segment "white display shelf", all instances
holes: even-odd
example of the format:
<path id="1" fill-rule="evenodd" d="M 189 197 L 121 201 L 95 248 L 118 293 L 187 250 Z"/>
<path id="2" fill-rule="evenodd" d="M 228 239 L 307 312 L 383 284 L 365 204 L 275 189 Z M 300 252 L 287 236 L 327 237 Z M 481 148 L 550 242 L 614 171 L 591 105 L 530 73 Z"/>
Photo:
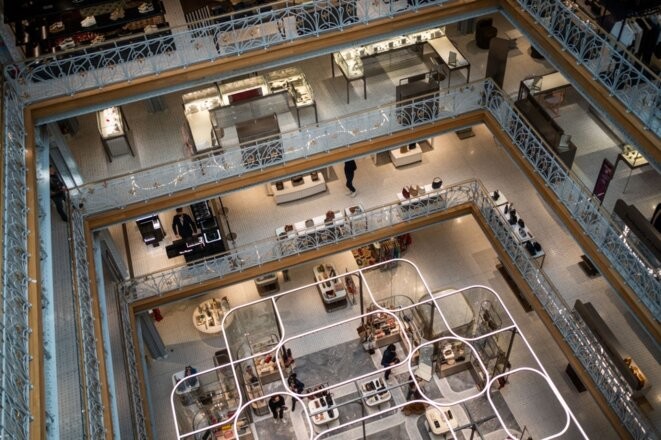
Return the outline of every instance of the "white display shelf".
<path id="1" fill-rule="evenodd" d="M 329 423 L 339 418 L 339 412 L 337 408 L 330 410 L 332 412 L 332 416 L 328 414 L 329 407 L 326 401 L 326 397 L 325 396 L 308 401 L 308 409 L 309 409 L 312 421 L 316 425 L 324 425 Z"/>

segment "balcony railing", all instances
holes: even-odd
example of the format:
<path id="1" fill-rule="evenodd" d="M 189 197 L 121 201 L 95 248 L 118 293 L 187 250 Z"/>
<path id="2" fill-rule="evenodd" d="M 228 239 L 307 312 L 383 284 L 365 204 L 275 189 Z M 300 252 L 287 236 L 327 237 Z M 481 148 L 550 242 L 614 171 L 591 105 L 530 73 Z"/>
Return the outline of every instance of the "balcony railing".
<path id="1" fill-rule="evenodd" d="M 82 204 L 84 212 L 89 215 L 110 210 L 214 182 L 253 171 L 259 170 L 340 148 L 345 148 L 349 145 L 406 130 L 433 121 L 438 121 L 481 109 L 481 83 L 472 86 L 454 89 L 447 93 L 437 93 L 422 102 L 410 102 L 393 103 L 311 125 L 284 133 L 278 138 L 271 137 L 240 147 L 228 149 L 223 153 L 213 152 L 101 181 L 87 184 L 69 191 L 75 206 Z"/>
<path id="2" fill-rule="evenodd" d="M 307 234 L 299 234 L 295 237 L 266 239 L 201 262 L 134 279 L 124 285 L 124 290 L 131 299 L 135 300 L 161 294 L 167 291 L 199 283 L 325 246 L 347 240 L 368 233 L 465 204 L 473 204 L 498 239 L 584 367 L 622 422 L 636 439 L 648 438 L 654 431 L 633 401 L 631 389 L 594 336 L 574 314 L 561 295 L 527 252 L 513 236 L 509 225 L 497 208 L 483 185 L 477 180 L 465 181 L 428 194 L 428 198 L 418 203 L 405 206 L 398 203 L 367 209 L 362 213 L 328 225 L 321 231 L 310 230 Z M 138 381 L 137 375 L 130 380 Z"/>
<path id="3" fill-rule="evenodd" d="M 661 138 L 661 79 L 629 54 L 607 34 L 580 18 L 560 0 L 518 0 L 519 4 L 547 31 L 549 35 L 564 47 L 577 61 L 581 65 L 590 72 L 595 79 L 604 86 L 610 95 L 614 96 L 652 132 Z"/>
<path id="4" fill-rule="evenodd" d="M 160 33 L 116 40 L 97 46 L 88 46 L 13 64 L 5 67 L 5 76 L 26 103 L 34 102 L 54 97 L 73 95 L 81 91 L 97 89 L 124 82 L 224 57 L 239 55 L 251 50 L 262 49 L 310 36 L 317 36 L 384 18 L 389 18 L 424 7 L 443 5 L 449 0 L 411 0 L 401 6 L 395 2 L 359 2 L 355 0 L 323 0 L 302 4 L 286 1 L 214 18 L 173 28 Z"/>
<path id="5" fill-rule="evenodd" d="M 422 99 L 392 103 L 282 134 L 281 139 L 270 138 L 242 148 L 235 148 L 222 153 L 208 154 L 99 182 L 87 184 L 71 192 L 75 207 L 81 205 L 87 214 L 100 212 L 218 181 L 253 170 L 259 170 L 315 154 L 345 147 L 354 143 L 389 135 L 421 125 L 459 116 L 472 111 L 484 109 L 490 112 L 530 163 L 622 276 L 643 303 L 657 319 L 661 316 L 661 287 L 652 264 L 647 261 L 645 252 L 630 240 L 626 240 L 622 230 L 600 206 L 599 202 L 571 171 L 546 147 L 538 134 L 532 129 L 507 96 L 488 79 L 453 89 L 446 93 L 437 92 Z"/>

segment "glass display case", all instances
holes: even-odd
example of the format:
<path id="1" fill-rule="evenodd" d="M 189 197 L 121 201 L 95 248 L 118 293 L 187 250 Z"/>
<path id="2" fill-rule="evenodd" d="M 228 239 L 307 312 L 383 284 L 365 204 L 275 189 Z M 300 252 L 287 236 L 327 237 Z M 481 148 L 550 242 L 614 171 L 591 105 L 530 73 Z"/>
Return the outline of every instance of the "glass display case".
<path id="1" fill-rule="evenodd" d="M 103 146 L 109 161 L 112 162 L 113 158 L 128 154 L 134 155 L 128 136 L 129 127 L 126 121 L 121 107 L 111 107 L 97 112 L 97 121 L 98 129 Z"/>
<path id="2" fill-rule="evenodd" d="M 217 86 L 212 86 L 206 88 L 190 92 L 182 95 L 182 100 L 184 107 L 184 113 L 186 117 L 195 152 L 199 153 L 219 146 L 219 140 L 212 128 L 212 125 L 209 111 L 221 105 L 221 101 L 219 92 Z"/>

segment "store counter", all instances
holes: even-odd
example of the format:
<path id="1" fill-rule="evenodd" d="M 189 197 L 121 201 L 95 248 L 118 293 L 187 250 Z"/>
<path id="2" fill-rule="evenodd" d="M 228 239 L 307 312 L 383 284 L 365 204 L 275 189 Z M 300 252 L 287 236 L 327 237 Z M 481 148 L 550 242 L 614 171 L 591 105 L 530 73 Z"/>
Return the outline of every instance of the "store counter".
<path id="1" fill-rule="evenodd" d="M 519 95 L 518 99 L 522 99 L 525 94 L 535 95 L 540 94 L 545 94 L 571 86 L 568 80 L 559 72 L 550 73 L 550 74 L 528 78 L 521 81 Z"/>
<path id="2" fill-rule="evenodd" d="M 452 430 L 453 432 L 458 426 L 457 420 L 451 409 L 443 409 L 441 415 L 441 411 L 433 406 L 426 409 L 425 415 L 426 421 L 430 432 L 435 435 L 444 435 L 448 433 Z M 445 421 L 447 417 L 447 422 Z"/>
<path id="3" fill-rule="evenodd" d="M 465 58 L 448 37 L 444 36 L 443 37 L 431 39 L 428 43 L 441 59 L 448 69 L 448 90 L 451 85 L 451 76 L 452 72 L 463 69 L 467 69 L 467 76 L 466 83 L 470 82 L 470 72 L 471 66 L 469 61 Z"/>
<path id="4" fill-rule="evenodd" d="M 193 313 L 193 324 L 198 331 L 209 334 L 220 333 L 222 329 L 222 321 L 225 314 L 229 309 L 229 303 L 225 297 L 219 300 L 212 298 L 200 303 L 195 309 Z M 228 324 L 234 315 L 232 313 L 228 318 Z"/>
<path id="5" fill-rule="evenodd" d="M 326 216 L 322 215 L 306 220 L 300 221 L 291 225 L 276 228 L 275 233 L 278 238 L 303 238 L 310 237 L 323 240 L 322 234 L 331 230 L 335 233 L 342 235 L 342 229 L 345 225 L 344 210 L 340 211 L 334 211 L 335 217 L 332 221 L 326 223 Z"/>
<path id="6" fill-rule="evenodd" d="M 201 234 L 197 234 L 188 239 L 183 239 L 175 240 L 171 245 L 166 246 L 166 250 L 168 258 L 175 258 L 179 256 L 184 256 L 186 262 L 190 262 L 224 252 L 226 250 L 218 229 L 207 231 Z"/>
<path id="7" fill-rule="evenodd" d="M 366 405 L 370 407 L 378 406 L 388 401 L 392 398 L 390 391 L 380 391 L 386 388 L 380 377 L 360 384 L 359 389 L 362 397 Z"/>
<path id="8" fill-rule="evenodd" d="M 316 425 L 325 425 L 339 418 L 339 413 L 338 409 L 329 409 L 333 404 L 332 397 L 328 395 L 313 399 L 308 402 L 308 408 L 310 412 L 312 421 Z"/>
<path id="9" fill-rule="evenodd" d="M 347 293 L 341 277 L 333 280 L 328 280 L 338 275 L 333 264 L 321 264 L 313 267 L 313 271 L 315 279 L 318 282 L 317 287 L 325 307 L 328 312 L 337 308 L 346 306 L 347 302 Z"/>

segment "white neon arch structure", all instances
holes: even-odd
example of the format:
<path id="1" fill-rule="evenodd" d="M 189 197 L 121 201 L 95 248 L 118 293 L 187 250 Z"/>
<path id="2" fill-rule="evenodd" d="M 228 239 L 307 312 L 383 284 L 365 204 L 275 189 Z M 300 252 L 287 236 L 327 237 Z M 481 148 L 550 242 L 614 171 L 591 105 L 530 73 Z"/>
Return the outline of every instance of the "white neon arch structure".
<path id="1" fill-rule="evenodd" d="M 233 415 L 212 425 L 188 432 L 181 432 L 177 416 L 175 389 L 192 376 L 179 381 L 170 392 L 170 403 L 178 439 L 190 439 L 197 434 L 231 424 L 234 434 L 238 436 L 238 422 L 242 412 L 248 410 L 253 403 L 268 399 L 275 394 L 297 399 L 303 408 L 311 440 L 319 439 L 343 428 L 359 425 L 381 415 L 395 411 L 412 402 L 422 402 L 441 410 L 485 395 L 503 430 L 512 438 L 516 438 L 516 434 L 511 432 L 494 404 L 488 391 L 498 379 L 524 372 L 536 374 L 543 378 L 567 417 L 563 425 L 556 433 L 544 438 L 551 439 L 559 437 L 566 433 L 572 424 L 584 439 L 588 438 L 572 411 L 564 400 L 498 293 L 484 285 L 473 285 L 436 294 L 432 292 L 417 266 L 407 259 L 396 259 L 338 275 L 323 282 L 351 275 L 359 276 L 367 294 L 365 298 L 375 310 L 288 336 L 276 299 L 316 286 L 321 283 L 313 283 L 265 298 L 250 302 L 233 308 L 222 317 L 222 334 L 226 347 L 230 346 L 226 329 L 226 323 L 232 313 L 262 303 L 271 303 L 277 323 L 282 332 L 279 341 L 269 350 L 236 359 L 229 349 L 230 363 L 199 372 L 194 376 L 201 376 L 222 369 L 230 369 L 237 391 L 241 385 L 236 372 L 239 364 L 269 354 L 277 356 L 285 345 L 297 339 L 311 337 L 377 313 L 386 313 L 395 319 L 403 330 L 404 324 L 394 312 L 407 311 L 423 305 L 433 304 L 450 334 L 415 345 L 405 331 L 400 331 L 407 353 L 394 368 L 404 365 L 423 398 L 394 405 L 387 408 L 316 433 L 304 399 L 320 391 L 299 394 L 289 391 L 286 385 L 288 375 L 283 369 L 279 362 L 275 362 L 284 390 L 263 395 L 256 399 L 244 401 L 242 393 L 238 393 L 238 405 Z M 426 396 L 416 377 L 412 361 L 415 351 L 443 340 L 459 340 L 475 354 L 484 375 L 485 386 L 476 394 L 451 401 L 438 402 Z M 499 306 L 511 323 L 495 330 L 472 337 L 458 334 L 451 327 L 438 300 L 476 289 L 486 292 Z M 380 306 L 363 272 L 394 262 L 410 265 L 417 274 L 427 297 L 411 304 L 393 310 Z M 479 341 L 497 334 L 512 331 L 516 332 L 534 361 L 532 365 L 512 366 L 508 371 L 492 377 L 474 344 Z M 380 367 L 370 372 L 345 379 L 328 385 L 322 391 L 328 391 L 384 372 L 384 368 Z M 450 426 L 450 433 L 456 440 L 456 434 Z M 445 414 L 440 412 L 446 423 Z M 402 386 L 397 384 L 393 389 Z"/>

